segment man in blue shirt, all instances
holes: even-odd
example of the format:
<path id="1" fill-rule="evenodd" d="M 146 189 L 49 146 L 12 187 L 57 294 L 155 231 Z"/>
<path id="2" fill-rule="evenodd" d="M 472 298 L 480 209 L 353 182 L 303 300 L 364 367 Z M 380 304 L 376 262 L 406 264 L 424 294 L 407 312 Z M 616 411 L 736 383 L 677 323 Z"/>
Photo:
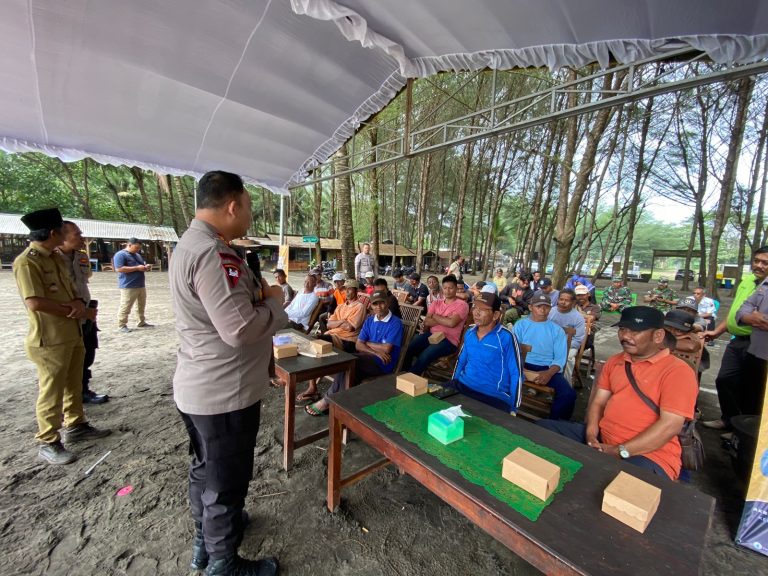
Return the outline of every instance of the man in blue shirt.
<path id="1" fill-rule="evenodd" d="M 500 300 L 496 294 L 481 291 L 475 298 L 472 312 L 475 323 L 466 332 L 453 378 L 447 385 L 455 387 L 463 394 L 509 413 L 515 413 L 520 403 L 522 363 L 516 338 L 513 333 L 501 324 Z"/>
<path id="2" fill-rule="evenodd" d="M 566 365 L 567 357 L 567 338 L 563 329 L 547 318 L 552 307 L 549 296 L 542 294 L 534 296 L 529 306 L 530 316 L 514 324 L 514 333 L 520 343 L 532 346 L 526 357 L 524 368 L 534 374 L 527 379 L 536 384 L 553 388 L 554 396 L 549 419 L 569 419 L 573 411 L 577 395 L 563 375 L 563 369 Z"/>
<path id="3" fill-rule="evenodd" d="M 128 240 L 126 248 L 116 253 L 113 259 L 114 269 L 118 274 L 118 285 L 121 295 L 121 300 L 118 315 L 118 332 L 127 333 L 131 331 L 127 326 L 128 317 L 134 304 L 136 302 L 139 320 L 137 327 L 151 327 L 152 325 L 147 322 L 145 316 L 146 299 L 145 274 L 150 268 L 145 262 L 140 254 L 141 242 L 133 237 Z"/>
<path id="4" fill-rule="evenodd" d="M 356 385 L 365 379 L 393 372 L 398 362 L 403 334 L 403 329 L 401 320 L 390 312 L 388 304 L 388 294 L 382 290 L 372 293 L 370 301 L 374 314 L 366 318 L 355 345 L 356 349 L 355 379 L 352 385 Z M 304 407 L 306 413 L 312 416 L 320 416 L 327 413 L 329 404 L 328 398 L 342 389 L 344 382 L 344 373 L 335 374 L 333 385 L 329 389 L 325 397 L 313 404 L 309 404 Z"/>

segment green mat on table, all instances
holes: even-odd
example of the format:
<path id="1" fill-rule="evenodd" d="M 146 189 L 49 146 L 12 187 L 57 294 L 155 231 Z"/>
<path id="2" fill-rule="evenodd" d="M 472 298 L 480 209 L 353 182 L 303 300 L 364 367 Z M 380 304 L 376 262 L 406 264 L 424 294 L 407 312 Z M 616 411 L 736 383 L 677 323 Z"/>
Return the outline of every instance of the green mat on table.
<path id="1" fill-rule="evenodd" d="M 398 393 L 395 397 L 365 407 L 363 411 L 437 459 L 445 465 L 457 471 L 467 480 L 482 487 L 490 494 L 530 520 L 535 521 L 544 509 L 573 477 L 583 464 L 478 417 L 464 418 L 464 438 L 448 445 L 443 445 L 427 433 L 427 419 L 431 413 L 451 407 L 450 403 L 437 399 L 427 394 L 416 397 Z M 518 446 L 561 467 L 560 482 L 554 494 L 544 502 L 508 481 L 501 476 L 503 458 Z"/>

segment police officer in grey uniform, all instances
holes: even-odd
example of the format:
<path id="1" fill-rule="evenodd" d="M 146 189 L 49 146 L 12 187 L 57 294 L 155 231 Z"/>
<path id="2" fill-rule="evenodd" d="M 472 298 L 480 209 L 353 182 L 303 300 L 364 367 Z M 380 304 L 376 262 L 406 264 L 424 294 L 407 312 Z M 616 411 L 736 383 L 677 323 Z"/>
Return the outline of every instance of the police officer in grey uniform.
<path id="1" fill-rule="evenodd" d="M 255 442 L 259 426 L 261 400 L 269 386 L 268 364 L 272 354 L 272 335 L 287 324 L 288 318 L 282 307 L 283 290 L 258 281 L 229 242 L 245 235 L 252 221 L 251 200 L 239 175 L 214 170 L 203 176 L 198 185 L 196 216 L 179 242 L 170 263 L 169 276 L 180 346 L 174 381 L 174 398 L 189 435 L 192 458 L 189 470 L 189 499 L 195 530 L 191 568 L 198 570 L 205 568 L 208 576 L 234 575 L 245 576 L 277 574 L 278 559 L 271 557 L 255 561 L 240 558 L 237 554 L 247 516 L 242 509 L 253 472 Z"/>
<path id="2" fill-rule="evenodd" d="M 96 308 L 96 301 L 91 299 L 88 283 L 89 279 L 92 275 L 92 271 L 88 254 L 84 251 L 85 243 L 80 228 L 73 222 L 65 220 L 62 228 L 63 242 L 56 250 L 62 259 L 66 268 L 70 273 L 79 297 L 84 301 L 87 308 Z M 87 318 L 82 320 L 81 327 L 85 352 L 82 381 L 82 399 L 84 404 L 101 404 L 110 400 L 107 394 L 99 394 L 94 391 L 90 390 L 89 383 L 92 375 L 90 369 L 95 359 L 96 350 L 98 346 L 98 330 L 95 316 L 93 319 Z"/>

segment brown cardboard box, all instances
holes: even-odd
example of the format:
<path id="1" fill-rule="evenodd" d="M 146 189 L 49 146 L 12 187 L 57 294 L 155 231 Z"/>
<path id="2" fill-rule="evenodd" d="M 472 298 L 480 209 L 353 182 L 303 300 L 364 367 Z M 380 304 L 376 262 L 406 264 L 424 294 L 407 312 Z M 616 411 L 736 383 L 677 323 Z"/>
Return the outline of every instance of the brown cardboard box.
<path id="1" fill-rule="evenodd" d="M 546 500 L 558 486 L 560 477 L 560 468 L 554 464 L 521 448 L 517 448 L 503 459 L 502 477 L 542 500 Z"/>
<path id="2" fill-rule="evenodd" d="M 411 373 L 402 373 L 397 376 L 396 383 L 396 389 L 412 396 L 417 396 L 427 393 L 428 387 L 428 382 L 426 379 Z"/>
<path id="3" fill-rule="evenodd" d="M 433 344 L 437 344 L 440 342 L 445 339 L 445 334 L 442 332 L 437 332 L 432 334 L 428 337 L 428 339 L 429 343 L 435 345 Z"/>
<path id="4" fill-rule="evenodd" d="M 624 472 L 620 472 L 614 480 L 605 488 L 602 506 L 602 511 L 640 532 L 643 533 L 652 519 L 660 503 L 661 489 Z"/>
<path id="5" fill-rule="evenodd" d="M 332 343 L 324 340 L 317 339 L 310 341 L 310 345 L 312 352 L 318 355 L 321 355 L 329 353 L 333 351 L 333 347 Z"/>
<path id="6" fill-rule="evenodd" d="M 284 344 L 273 346 L 273 352 L 274 358 L 278 359 L 292 357 L 298 355 L 298 346 L 295 344 Z"/>

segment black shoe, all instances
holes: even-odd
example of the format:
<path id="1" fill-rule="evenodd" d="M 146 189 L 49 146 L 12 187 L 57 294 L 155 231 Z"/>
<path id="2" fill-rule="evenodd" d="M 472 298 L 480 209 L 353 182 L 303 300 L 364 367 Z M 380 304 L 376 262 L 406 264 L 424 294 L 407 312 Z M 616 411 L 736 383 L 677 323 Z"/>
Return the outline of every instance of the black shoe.
<path id="1" fill-rule="evenodd" d="M 86 422 L 81 424 L 63 429 L 60 433 L 64 443 L 72 443 L 81 441 L 99 439 L 107 436 L 111 434 L 111 430 L 107 429 L 98 429 Z"/>
<path id="2" fill-rule="evenodd" d="M 201 523 L 195 521 L 195 533 L 192 546 L 192 558 L 190 564 L 190 569 L 199 571 L 203 570 L 208 566 L 209 558 L 205 545 Z"/>
<path id="3" fill-rule="evenodd" d="M 201 523 L 195 521 L 195 534 L 192 547 L 192 558 L 190 564 L 191 570 L 203 570 L 208 566 L 209 560 L 209 555 L 205 547 L 203 532 Z M 249 514 L 244 510 L 242 510 L 240 531 L 236 543 L 236 548 L 238 548 L 242 542 L 245 529 L 249 522 Z"/>
<path id="4" fill-rule="evenodd" d="M 278 574 L 279 564 L 276 557 L 268 557 L 258 560 L 250 560 L 244 559 L 235 554 L 222 558 L 210 560 L 209 564 L 205 572 L 205 576 L 274 576 Z"/>
<path id="5" fill-rule="evenodd" d="M 75 461 L 77 458 L 74 454 L 66 450 L 60 442 L 54 442 L 40 445 L 38 454 L 40 458 L 51 464 L 60 465 L 65 465 Z"/>
<path id="6" fill-rule="evenodd" d="M 82 396 L 84 404 L 101 404 L 105 403 L 109 401 L 109 396 L 105 394 L 99 394 L 90 390 L 86 390 L 88 391 L 84 391 Z"/>

